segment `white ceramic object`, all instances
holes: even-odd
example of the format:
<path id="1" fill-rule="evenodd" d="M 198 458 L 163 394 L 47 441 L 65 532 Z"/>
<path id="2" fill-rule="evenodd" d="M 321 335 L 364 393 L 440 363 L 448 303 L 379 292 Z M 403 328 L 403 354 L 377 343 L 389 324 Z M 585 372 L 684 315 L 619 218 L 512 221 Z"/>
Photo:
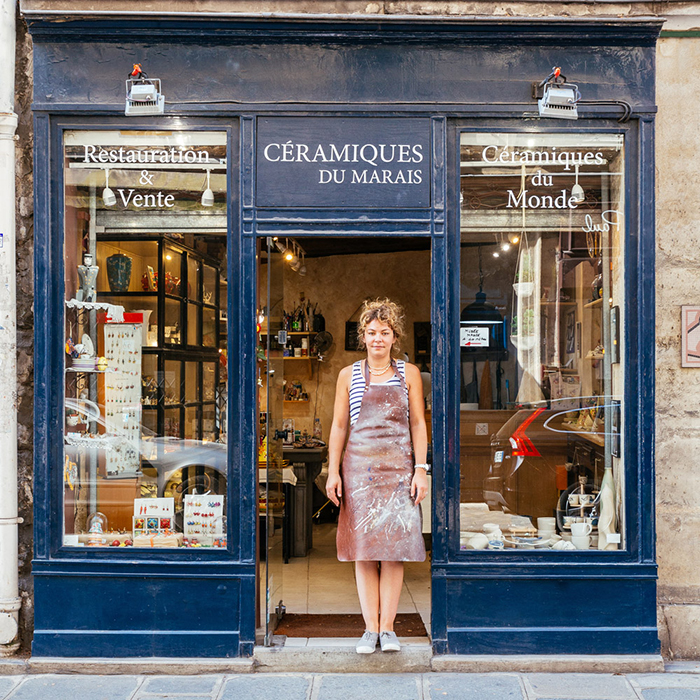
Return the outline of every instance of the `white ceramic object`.
<path id="1" fill-rule="evenodd" d="M 600 491 L 600 514 L 598 524 L 598 531 L 599 535 L 598 546 L 598 550 L 616 550 L 618 547 L 617 542 L 608 542 L 610 535 L 617 535 L 615 496 L 614 481 L 611 467 L 606 467 L 605 469 Z"/>
<path id="2" fill-rule="evenodd" d="M 574 537 L 586 537 L 590 535 L 592 531 L 592 525 L 588 522 L 572 523 L 571 526 L 572 542 Z"/>
<path id="3" fill-rule="evenodd" d="M 90 356 L 94 356 L 95 354 L 94 345 L 89 335 L 87 334 L 83 334 L 81 339 L 81 343 L 83 347 L 82 354 Z"/>
<path id="4" fill-rule="evenodd" d="M 487 536 L 481 533 L 479 533 L 470 538 L 467 543 L 467 548 L 477 550 L 482 550 L 488 548 L 489 540 Z"/>
<path id="5" fill-rule="evenodd" d="M 552 549 L 560 551 L 565 550 L 575 550 L 576 548 L 572 543 L 562 539 L 554 544 L 552 547 Z"/>
<path id="6" fill-rule="evenodd" d="M 543 530 L 555 530 L 556 526 L 556 517 L 537 517 L 537 523 L 538 529 Z"/>
<path id="7" fill-rule="evenodd" d="M 571 543 L 576 549 L 581 550 L 589 549 L 590 545 L 590 538 L 587 534 L 586 536 L 572 536 Z"/>

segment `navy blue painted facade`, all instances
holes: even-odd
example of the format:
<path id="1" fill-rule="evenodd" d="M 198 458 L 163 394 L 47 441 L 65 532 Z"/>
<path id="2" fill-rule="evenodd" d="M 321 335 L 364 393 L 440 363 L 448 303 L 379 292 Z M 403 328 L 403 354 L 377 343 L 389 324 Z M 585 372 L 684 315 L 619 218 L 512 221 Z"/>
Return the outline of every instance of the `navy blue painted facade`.
<path id="1" fill-rule="evenodd" d="M 508 20 L 366 21 L 98 18 L 62 21 L 32 16 L 28 21 L 34 39 L 35 161 L 35 310 L 37 319 L 35 357 L 35 654 L 55 656 L 231 656 L 252 654 L 255 637 L 257 408 L 255 375 L 256 237 L 271 235 L 423 236 L 432 238 L 433 408 L 433 583 L 432 634 L 436 653 L 657 653 L 653 497 L 654 343 L 654 222 L 653 139 L 656 21 Z M 491 554 L 459 552 L 459 341 L 459 236 L 458 143 L 460 130 L 607 131 L 625 132 L 627 154 L 626 365 L 627 551 L 614 552 Z M 62 130 L 70 128 L 114 128 L 130 129 L 226 129 L 229 135 L 229 333 L 230 383 L 228 549 L 224 551 L 78 551 L 61 547 L 62 346 L 63 282 Z M 342 201 L 317 210 L 295 200 L 256 199 L 256 141 L 261 120 L 287 117 L 329 120 L 358 116 L 425 124 L 431 154 L 429 202 L 414 206 L 357 209 Z M 583 105 L 578 123 L 538 119 L 530 84 L 548 75 L 553 65 L 563 65 L 588 100 L 624 99 L 634 107 L 633 118 L 623 126 L 615 121 L 621 110 L 615 104 Z M 130 119 L 123 116 L 124 77 L 134 61 L 162 80 L 167 103 L 164 117 Z"/>

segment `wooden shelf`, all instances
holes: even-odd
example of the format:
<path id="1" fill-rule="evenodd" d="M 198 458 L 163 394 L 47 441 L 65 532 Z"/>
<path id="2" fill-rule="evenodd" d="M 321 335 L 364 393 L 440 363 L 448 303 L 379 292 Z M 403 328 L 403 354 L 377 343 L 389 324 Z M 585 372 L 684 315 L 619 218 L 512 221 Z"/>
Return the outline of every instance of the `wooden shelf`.
<path id="1" fill-rule="evenodd" d="M 603 301 L 602 297 L 601 299 L 594 300 L 588 303 L 584 304 L 584 308 L 594 308 L 602 305 Z"/>
<path id="2" fill-rule="evenodd" d="M 284 399 L 283 403 L 288 404 L 305 404 L 309 403 L 309 400 L 288 400 Z"/>

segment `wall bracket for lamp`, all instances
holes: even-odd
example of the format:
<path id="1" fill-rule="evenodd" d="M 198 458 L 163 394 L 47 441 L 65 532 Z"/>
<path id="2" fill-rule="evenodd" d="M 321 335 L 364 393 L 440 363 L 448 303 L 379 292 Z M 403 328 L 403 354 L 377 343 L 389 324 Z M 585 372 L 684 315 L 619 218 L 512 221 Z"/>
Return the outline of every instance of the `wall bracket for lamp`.
<path id="1" fill-rule="evenodd" d="M 538 101 L 540 116 L 557 118 L 578 119 L 577 105 L 608 105 L 621 107 L 623 111 L 622 115 L 618 118 L 618 123 L 626 123 L 630 119 L 633 109 L 627 101 L 619 99 L 593 100 L 583 100 L 578 90 L 578 86 L 567 82 L 566 76 L 562 75 L 560 68 L 555 67 L 550 75 L 541 82 L 534 82 L 530 85 L 532 89 L 531 98 Z"/>

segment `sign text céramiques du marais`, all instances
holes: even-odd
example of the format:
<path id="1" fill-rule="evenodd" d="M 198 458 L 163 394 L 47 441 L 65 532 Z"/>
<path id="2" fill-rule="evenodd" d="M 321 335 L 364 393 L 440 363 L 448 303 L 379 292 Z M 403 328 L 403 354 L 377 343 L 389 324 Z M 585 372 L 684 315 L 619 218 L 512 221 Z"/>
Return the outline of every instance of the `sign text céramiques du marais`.
<path id="1" fill-rule="evenodd" d="M 330 117 L 272 117 L 258 119 L 256 155 L 256 202 L 258 206 L 281 207 L 416 208 L 430 207 L 430 120 L 422 118 Z"/>

